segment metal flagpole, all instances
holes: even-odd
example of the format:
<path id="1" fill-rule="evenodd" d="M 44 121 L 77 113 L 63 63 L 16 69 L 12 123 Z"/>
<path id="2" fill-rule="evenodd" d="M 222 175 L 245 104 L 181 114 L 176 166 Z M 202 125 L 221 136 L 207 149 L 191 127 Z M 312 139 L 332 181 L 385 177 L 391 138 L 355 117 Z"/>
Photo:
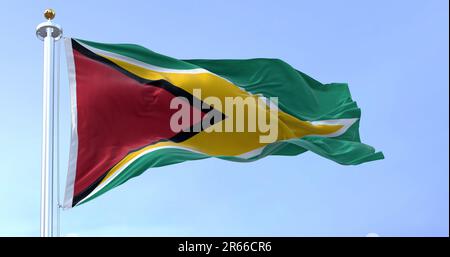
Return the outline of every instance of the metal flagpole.
<path id="1" fill-rule="evenodd" d="M 55 17 L 55 13 L 51 8 L 44 11 L 44 16 L 47 21 L 37 25 L 36 32 L 37 37 L 44 42 L 44 59 L 43 82 L 43 126 L 41 174 L 41 216 L 40 235 L 43 237 L 50 237 L 54 235 L 53 230 L 53 215 L 55 206 L 53 197 L 54 185 L 54 179 L 53 172 L 55 167 L 53 159 L 54 153 L 54 136 L 55 132 L 54 121 L 54 99 L 55 75 L 54 71 L 55 67 L 55 49 L 54 51 L 55 42 L 61 38 L 62 34 L 62 30 L 60 26 L 50 21 Z"/>
<path id="2" fill-rule="evenodd" d="M 56 133 L 55 140 L 56 138 L 55 147 L 55 155 L 54 153 L 56 172 L 55 184 L 56 196 L 56 210 L 55 208 L 56 216 L 56 220 L 55 218 L 56 226 L 56 232 L 55 236 L 60 237 L 60 208 L 61 210 L 60 201 L 60 163 L 59 154 L 60 144 L 59 146 L 60 140 L 60 111 L 59 113 L 60 105 L 60 57 L 61 47 L 59 43 L 56 46 L 56 87 L 55 85 L 56 94 L 55 92 L 56 102 L 54 110 L 54 114 L 56 117 Z"/>

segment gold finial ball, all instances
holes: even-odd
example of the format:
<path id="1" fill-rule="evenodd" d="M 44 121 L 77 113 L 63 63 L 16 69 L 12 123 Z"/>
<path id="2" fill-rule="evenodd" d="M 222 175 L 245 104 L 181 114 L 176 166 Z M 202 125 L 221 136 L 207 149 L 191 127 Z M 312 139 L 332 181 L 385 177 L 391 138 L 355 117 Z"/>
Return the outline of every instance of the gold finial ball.
<path id="1" fill-rule="evenodd" d="M 44 17 L 49 20 L 50 20 L 54 19 L 55 15 L 56 15 L 54 10 L 52 9 L 46 9 L 44 12 Z"/>

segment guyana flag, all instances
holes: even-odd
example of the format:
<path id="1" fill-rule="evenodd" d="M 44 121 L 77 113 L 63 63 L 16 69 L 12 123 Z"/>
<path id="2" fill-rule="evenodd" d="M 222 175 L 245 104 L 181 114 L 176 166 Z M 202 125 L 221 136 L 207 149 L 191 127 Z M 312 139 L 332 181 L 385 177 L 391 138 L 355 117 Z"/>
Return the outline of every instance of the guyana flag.
<path id="1" fill-rule="evenodd" d="M 351 97 L 347 84 L 340 83 L 322 84 L 280 60 L 261 58 L 245 60 L 180 60 L 159 54 L 138 45 L 126 44 L 107 44 L 66 37 L 65 42 L 70 84 L 72 124 L 69 167 L 64 204 L 64 208 L 70 208 L 89 201 L 151 168 L 183 162 L 213 157 L 231 161 L 250 162 L 271 155 L 293 156 L 310 151 L 343 165 L 354 165 L 384 158 L 382 152 L 376 152 L 371 146 L 361 143 L 359 133 L 360 110 Z"/>

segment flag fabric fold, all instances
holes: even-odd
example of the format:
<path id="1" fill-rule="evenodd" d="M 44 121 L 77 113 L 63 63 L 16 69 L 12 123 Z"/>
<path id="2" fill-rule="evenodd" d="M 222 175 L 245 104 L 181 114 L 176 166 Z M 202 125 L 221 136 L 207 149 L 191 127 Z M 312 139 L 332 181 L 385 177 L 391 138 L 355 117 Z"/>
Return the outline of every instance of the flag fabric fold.
<path id="1" fill-rule="evenodd" d="M 242 162 L 254 161 L 269 155 L 291 156 L 310 151 L 343 165 L 354 165 L 384 158 L 382 152 L 376 152 L 372 146 L 361 143 L 359 133 L 360 110 L 351 97 L 347 84 L 340 83 L 322 84 L 280 60 L 263 58 L 244 60 L 179 60 L 156 53 L 138 45 L 126 44 L 107 44 L 66 37 L 65 42 L 70 84 L 72 125 L 69 164 L 64 204 L 67 209 L 89 201 L 151 168 L 193 160 L 215 157 L 226 160 Z M 247 108 L 277 121 L 277 137 L 273 142 L 261 142 L 262 131 L 220 131 L 228 121 L 237 126 L 239 111 L 219 107 L 221 102 L 226 102 L 229 97 L 253 99 L 258 103 L 266 103 Z M 178 103 L 189 110 L 188 122 L 175 132 L 170 122 L 177 111 L 172 105 L 175 99 L 188 99 L 186 103 Z M 276 105 L 269 99 L 277 97 Z M 201 95 L 195 93 L 200 89 Z M 249 115 L 246 119 L 254 118 Z"/>

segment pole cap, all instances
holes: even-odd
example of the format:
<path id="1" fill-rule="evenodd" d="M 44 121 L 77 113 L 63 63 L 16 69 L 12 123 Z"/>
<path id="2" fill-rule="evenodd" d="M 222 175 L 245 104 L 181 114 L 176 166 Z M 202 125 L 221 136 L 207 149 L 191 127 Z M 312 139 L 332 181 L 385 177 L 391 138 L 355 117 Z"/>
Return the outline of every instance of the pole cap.
<path id="1" fill-rule="evenodd" d="M 61 27 L 58 25 L 52 22 L 52 18 L 53 20 L 55 16 L 56 15 L 54 10 L 49 8 L 44 11 L 44 16 L 47 20 L 48 21 L 43 22 L 37 26 L 36 31 L 36 35 L 40 40 L 44 40 L 45 37 L 50 36 L 54 38 L 55 40 L 59 40 L 62 36 L 63 32 Z M 48 32 L 48 28 L 51 28 L 51 31 L 50 35 L 47 35 Z"/>
<path id="2" fill-rule="evenodd" d="M 50 8 L 49 8 L 45 10 L 44 13 L 44 17 L 48 20 L 53 20 L 56 14 L 54 10 Z"/>

